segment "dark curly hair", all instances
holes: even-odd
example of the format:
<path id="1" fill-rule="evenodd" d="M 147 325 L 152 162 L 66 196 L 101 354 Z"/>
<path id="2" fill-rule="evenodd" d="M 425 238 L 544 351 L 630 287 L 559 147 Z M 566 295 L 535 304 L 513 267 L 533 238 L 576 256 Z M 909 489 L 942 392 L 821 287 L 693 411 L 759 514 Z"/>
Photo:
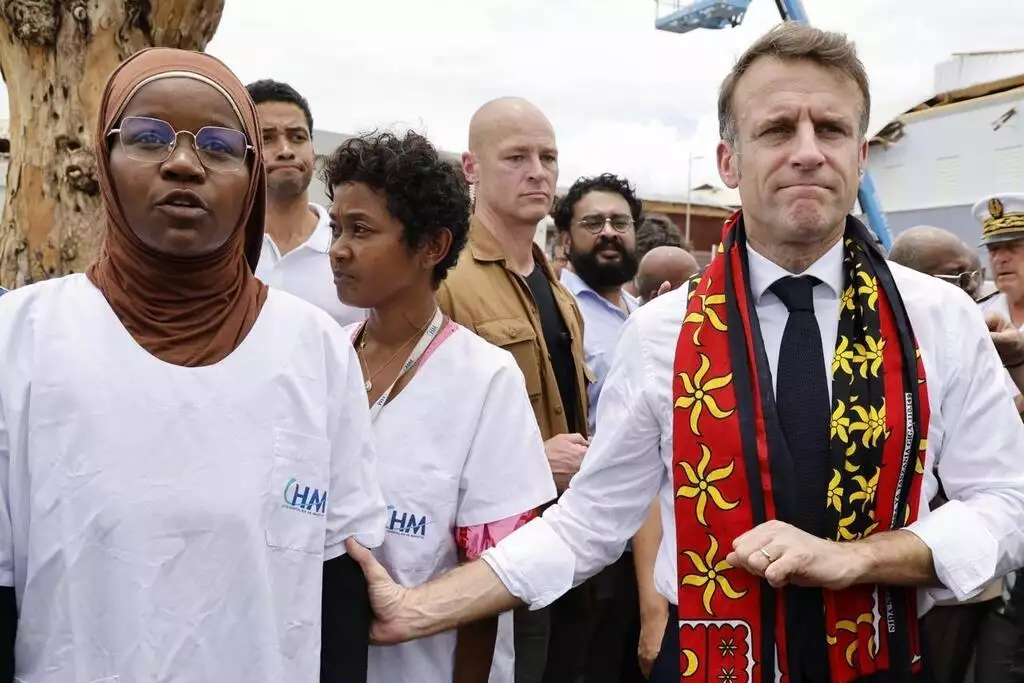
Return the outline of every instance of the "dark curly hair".
<path id="1" fill-rule="evenodd" d="M 566 232 L 570 229 L 575 205 L 586 195 L 594 191 L 615 193 L 620 195 L 627 201 L 635 225 L 639 225 L 642 212 L 642 202 L 637 198 L 634 187 L 625 179 L 610 173 L 606 173 L 593 177 L 580 177 L 557 203 L 553 212 L 552 217 L 559 232 Z"/>
<path id="2" fill-rule="evenodd" d="M 246 88 L 253 102 L 258 105 L 265 102 L 281 102 L 293 104 L 303 111 L 311 136 L 313 132 L 313 119 L 309 105 L 306 99 L 291 86 L 286 83 L 276 81 L 269 79 L 264 79 L 248 84 Z"/>
<path id="3" fill-rule="evenodd" d="M 639 260 L 651 250 L 660 246 L 674 246 L 682 248 L 692 253 L 693 249 L 692 245 L 681 235 L 677 226 L 667 215 L 659 213 L 646 214 L 636 233 L 636 255 Z"/>
<path id="4" fill-rule="evenodd" d="M 423 136 L 411 131 L 400 138 L 391 133 L 375 131 L 350 138 L 325 160 L 321 177 L 333 202 L 334 188 L 345 183 L 362 183 L 383 193 L 389 213 L 402 224 L 404 241 L 412 249 L 417 249 L 444 229 L 450 231 L 452 238 L 451 248 L 443 260 L 436 265 L 433 275 L 434 285 L 438 286 L 456 262 L 467 241 L 469 228 L 470 206 L 468 187 L 460 171 L 441 158 L 436 148 Z"/>

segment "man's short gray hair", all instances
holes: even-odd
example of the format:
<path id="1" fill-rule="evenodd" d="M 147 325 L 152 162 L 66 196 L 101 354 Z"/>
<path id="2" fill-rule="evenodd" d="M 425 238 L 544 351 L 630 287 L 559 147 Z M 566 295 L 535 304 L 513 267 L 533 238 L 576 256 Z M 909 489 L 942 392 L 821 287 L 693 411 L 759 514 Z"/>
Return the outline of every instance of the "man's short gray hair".
<path id="1" fill-rule="evenodd" d="M 738 135 L 733 100 L 738 81 L 755 62 L 763 57 L 772 57 L 785 61 L 807 60 L 842 73 L 855 81 L 863 97 L 860 126 L 860 132 L 862 136 L 866 133 L 870 114 L 870 97 L 868 76 L 852 42 L 842 33 L 826 31 L 795 22 L 787 22 L 776 26 L 750 46 L 739 59 L 720 87 L 718 106 L 720 133 L 721 139 L 734 146 Z"/>

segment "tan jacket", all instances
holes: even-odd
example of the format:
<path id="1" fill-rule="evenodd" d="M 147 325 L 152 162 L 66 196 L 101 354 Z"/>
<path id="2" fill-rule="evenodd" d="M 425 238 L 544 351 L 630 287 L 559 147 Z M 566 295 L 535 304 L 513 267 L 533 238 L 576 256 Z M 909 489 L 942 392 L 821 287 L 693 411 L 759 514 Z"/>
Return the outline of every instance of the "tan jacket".
<path id="1" fill-rule="evenodd" d="M 512 353 L 524 375 L 542 437 L 547 440 L 558 434 L 576 432 L 587 436 L 587 381 L 594 381 L 584 362 L 582 317 L 571 294 L 557 282 L 542 250 L 534 246 L 536 261 L 541 264 L 551 285 L 555 301 L 571 336 L 571 346 L 577 377 L 576 406 L 577 425 L 568 425 L 541 325 L 538 309 L 524 277 L 507 268 L 502 246 L 477 217 L 472 220 L 467 246 L 439 290 L 437 298 L 442 311 L 452 319 L 490 342 Z"/>

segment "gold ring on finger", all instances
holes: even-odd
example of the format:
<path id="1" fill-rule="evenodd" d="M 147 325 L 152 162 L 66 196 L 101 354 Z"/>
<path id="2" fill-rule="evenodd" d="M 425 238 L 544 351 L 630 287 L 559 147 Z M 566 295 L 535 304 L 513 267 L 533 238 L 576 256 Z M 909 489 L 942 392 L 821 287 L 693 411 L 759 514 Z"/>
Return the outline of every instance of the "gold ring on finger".
<path id="1" fill-rule="evenodd" d="M 761 555 L 762 555 L 767 559 L 769 564 L 775 561 L 775 559 L 763 546 L 759 551 Z"/>

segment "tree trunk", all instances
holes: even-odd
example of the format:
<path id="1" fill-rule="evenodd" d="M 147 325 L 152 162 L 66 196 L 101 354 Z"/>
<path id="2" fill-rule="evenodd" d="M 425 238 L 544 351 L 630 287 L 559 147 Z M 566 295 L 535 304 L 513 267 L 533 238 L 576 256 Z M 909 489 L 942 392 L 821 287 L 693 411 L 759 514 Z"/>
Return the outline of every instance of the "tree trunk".
<path id="1" fill-rule="evenodd" d="M 0 0 L 0 67 L 10 98 L 10 159 L 7 176 L 7 197 L 0 226 L 0 285 L 11 288 L 47 278 L 82 271 L 95 256 L 104 228 L 95 169 L 93 133 L 100 100 L 107 77 L 122 60 L 149 45 L 203 50 L 213 35 L 222 15 L 224 0 Z"/>

